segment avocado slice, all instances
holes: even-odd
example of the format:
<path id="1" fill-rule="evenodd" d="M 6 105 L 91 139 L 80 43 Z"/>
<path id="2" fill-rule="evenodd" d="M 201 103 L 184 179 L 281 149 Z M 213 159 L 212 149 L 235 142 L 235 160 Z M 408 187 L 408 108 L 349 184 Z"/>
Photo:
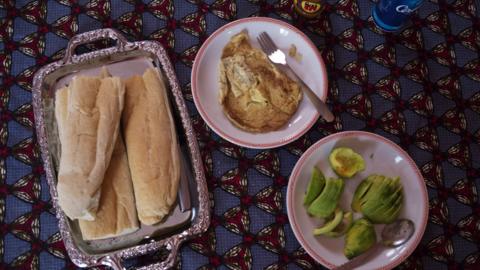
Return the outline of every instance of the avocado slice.
<path id="1" fill-rule="evenodd" d="M 336 178 L 327 178 L 326 181 L 325 187 L 321 193 L 310 205 L 307 210 L 308 213 L 316 217 L 324 218 L 328 217 L 334 212 L 344 188 L 344 182 L 341 178 L 334 179 Z"/>
<path id="2" fill-rule="evenodd" d="M 313 234 L 316 236 L 330 232 L 336 228 L 341 222 L 343 217 L 343 211 L 341 210 L 342 209 L 336 208 L 334 218 L 325 223 L 322 227 L 315 229 L 314 228 Z"/>
<path id="3" fill-rule="evenodd" d="M 374 224 L 382 223 L 388 224 L 393 222 L 398 216 L 401 210 L 403 202 L 403 188 L 399 177 L 393 178 L 387 177 L 383 175 L 372 174 L 360 183 L 355 192 L 354 195 L 351 206 L 354 211 L 360 212 Z"/>
<path id="4" fill-rule="evenodd" d="M 353 223 L 353 216 L 352 212 L 347 212 L 343 214 L 343 218 L 341 222 L 333 230 L 329 232 L 326 232 L 325 235 L 331 237 L 339 237 L 343 235 L 349 230 Z"/>
<path id="5" fill-rule="evenodd" d="M 338 147 L 331 152 L 329 156 L 329 161 L 335 173 L 341 177 L 345 178 L 349 178 L 353 177 L 356 173 L 365 169 L 365 162 L 363 158 L 358 153 L 354 152 L 351 148 L 343 147 Z"/>
<path id="6" fill-rule="evenodd" d="M 347 232 L 345 238 L 344 254 L 349 260 L 363 253 L 372 247 L 376 242 L 376 235 L 373 224 L 369 220 L 365 218 L 361 218 L 353 222 L 352 226 Z"/>
<path id="7" fill-rule="evenodd" d="M 360 212 L 361 210 L 362 205 L 362 200 L 372 185 L 372 183 L 371 181 L 367 181 L 363 180 L 357 187 L 352 200 L 351 207 L 355 212 Z"/>
<path id="8" fill-rule="evenodd" d="M 313 167 L 313 169 L 310 181 L 307 187 L 304 199 L 304 205 L 309 206 L 322 191 L 325 185 L 325 178 L 323 174 L 317 167 Z"/>

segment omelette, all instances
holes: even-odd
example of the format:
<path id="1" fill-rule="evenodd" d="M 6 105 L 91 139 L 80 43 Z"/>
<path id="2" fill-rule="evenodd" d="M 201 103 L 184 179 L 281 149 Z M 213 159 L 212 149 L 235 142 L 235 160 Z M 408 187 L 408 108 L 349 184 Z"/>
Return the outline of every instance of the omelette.
<path id="1" fill-rule="evenodd" d="M 233 36 L 223 50 L 219 67 L 219 80 L 220 84 L 219 101 L 227 118 L 237 127 L 250 132 L 259 133 L 277 130 L 284 126 L 296 111 L 302 98 L 302 92 L 298 83 L 291 79 L 269 61 L 266 54 L 251 45 L 248 34 L 244 31 Z"/>

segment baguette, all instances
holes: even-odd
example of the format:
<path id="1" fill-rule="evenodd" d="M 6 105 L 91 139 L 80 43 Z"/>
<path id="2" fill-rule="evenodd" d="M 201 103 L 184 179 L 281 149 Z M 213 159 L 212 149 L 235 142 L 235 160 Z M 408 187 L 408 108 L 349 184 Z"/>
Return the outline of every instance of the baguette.
<path id="1" fill-rule="evenodd" d="M 172 115 L 170 111 L 165 86 L 159 74 L 154 68 L 146 70 L 143 76 L 133 76 L 126 81 L 125 106 L 122 116 L 122 126 L 126 144 L 129 164 L 131 172 L 136 202 L 138 217 L 141 222 L 146 225 L 152 225 L 162 220 L 169 212 L 176 198 L 180 175 L 180 164 L 176 134 Z"/>
<path id="2" fill-rule="evenodd" d="M 118 133 L 120 117 L 124 104 L 124 97 L 125 87 L 119 78 L 106 78 L 77 76 L 73 78 L 68 88 L 59 89 L 56 94 L 55 112 L 59 130 L 59 136 L 61 144 L 61 153 L 57 187 L 58 195 L 58 203 L 67 216 L 74 219 L 94 220 L 99 204 L 101 186 L 109 163 Z"/>
<path id="3" fill-rule="evenodd" d="M 131 176 L 128 165 L 127 156 L 123 140 L 119 133 L 112 155 L 110 163 L 106 172 L 102 186 L 99 207 L 94 221 L 79 220 L 79 226 L 84 240 L 93 240 L 119 236 L 127 234 L 136 231 L 139 227 L 135 205 Z"/>

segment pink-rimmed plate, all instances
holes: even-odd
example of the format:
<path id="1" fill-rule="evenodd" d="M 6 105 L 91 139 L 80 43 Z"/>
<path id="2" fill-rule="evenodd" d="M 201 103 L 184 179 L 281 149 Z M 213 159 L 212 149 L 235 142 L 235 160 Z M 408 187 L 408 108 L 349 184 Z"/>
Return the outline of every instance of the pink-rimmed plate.
<path id="1" fill-rule="evenodd" d="M 335 175 L 328 161 L 328 156 L 332 149 L 342 146 L 351 148 L 362 156 L 366 163 L 366 169 L 351 179 L 345 180 L 345 187 L 339 204 L 344 211 L 351 211 L 350 205 L 356 188 L 361 180 L 374 173 L 381 174 L 392 177 L 399 176 L 402 182 L 404 191 L 404 203 L 400 214 L 401 218 L 411 219 L 415 224 L 415 233 L 407 243 L 397 248 L 383 249 L 356 270 L 390 269 L 398 265 L 410 255 L 419 243 L 423 235 L 428 219 L 428 197 L 424 180 L 415 163 L 406 152 L 393 142 L 379 135 L 360 131 L 348 131 L 330 135 L 320 140 L 308 149 L 301 157 L 292 171 L 287 190 L 287 210 L 291 226 L 297 239 L 311 257 L 326 267 L 332 268 L 348 261 L 343 254 L 344 242 L 344 237 L 336 238 L 331 238 L 324 236 L 315 237 L 312 232 L 314 228 L 321 226 L 322 221 L 308 215 L 303 204 L 303 197 L 314 166 L 322 170 L 326 177 L 334 177 Z M 380 233 L 384 225 L 375 225 L 378 240 L 380 238 Z M 355 213 L 353 217 L 358 218 L 362 215 Z"/>
<path id="2" fill-rule="evenodd" d="M 223 138 L 235 144 L 246 147 L 261 149 L 278 147 L 289 143 L 297 139 L 310 129 L 319 117 L 318 113 L 305 95 L 297 111 L 286 125 L 279 130 L 265 133 L 251 133 L 240 129 L 235 126 L 226 118 L 219 103 L 219 76 L 218 72 L 222 51 L 232 36 L 246 29 L 250 36 L 253 46 L 260 48 L 256 38 L 261 32 L 265 31 L 269 34 L 280 49 L 287 53 L 292 44 L 296 46 L 297 50 L 303 55 L 303 59 L 299 62 L 287 56 L 288 63 L 299 75 L 316 93 L 325 102 L 327 95 L 327 76 L 325 66 L 318 50 L 308 37 L 299 30 L 291 25 L 279 20 L 262 17 L 253 17 L 238 20 L 225 25 L 213 33 L 204 43 L 198 52 L 194 61 L 191 78 L 192 95 L 196 106 L 200 114 L 210 128 Z"/>

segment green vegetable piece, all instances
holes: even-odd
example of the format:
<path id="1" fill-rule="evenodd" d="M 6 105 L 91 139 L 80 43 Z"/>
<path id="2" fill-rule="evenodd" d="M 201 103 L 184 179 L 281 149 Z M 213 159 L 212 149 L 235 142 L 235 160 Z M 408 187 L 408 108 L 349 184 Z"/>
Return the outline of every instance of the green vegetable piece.
<path id="1" fill-rule="evenodd" d="M 391 178 L 381 175 L 372 174 L 360 183 L 355 192 L 351 206 L 354 211 L 360 212 L 372 222 L 375 223 L 383 223 L 388 224 L 397 219 L 403 204 L 403 188 L 399 178 Z"/>
<path id="2" fill-rule="evenodd" d="M 349 230 L 353 223 L 353 216 L 352 212 L 346 212 L 345 214 L 344 212 L 343 218 L 340 224 L 333 230 L 324 234 L 327 236 L 332 237 L 338 237 L 342 236 Z"/>
<path id="3" fill-rule="evenodd" d="M 347 232 L 345 239 L 344 254 L 349 260 L 363 253 L 373 246 L 376 242 L 376 234 L 373 225 L 369 220 L 363 218 L 355 221 L 351 227 Z"/>
<path id="4" fill-rule="evenodd" d="M 343 217 L 343 212 L 341 209 L 337 208 L 336 209 L 334 218 L 325 223 L 322 227 L 315 229 L 314 228 L 313 234 L 316 236 L 330 232 L 336 228 L 341 222 Z"/>
<path id="5" fill-rule="evenodd" d="M 341 179 L 336 179 L 330 178 L 326 179 L 326 183 L 324 188 L 320 195 L 311 203 L 307 210 L 308 213 L 316 217 L 325 218 L 329 217 L 334 211 L 337 205 L 344 188 L 344 181 Z"/>
<path id="6" fill-rule="evenodd" d="M 335 148 L 330 154 L 329 159 L 330 163 L 333 169 L 339 177 L 349 178 L 353 177 L 356 173 L 365 169 L 365 162 L 363 158 L 358 153 L 354 152 L 351 148 L 344 147 Z"/>
<path id="7" fill-rule="evenodd" d="M 307 187 L 306 193 L 304 199 L 304 205 L 309 206 L 322 191 L 325 185 L 325 178 L 323 174 L 318 168 L 314 167 L 313 169 L 311 178 L 309 183 Z"/>
<path id="8" fill-rule="evenodd" d="M 361 212 L 361 198 L 363 198 L 364 197 L 366 192 L 368 191 L 372 184 L 372 181 L 366 181 L 364 180 L 358 185 L 356 190 L 354 194 L 351 206 L 354 211 L 357 212 Z"/>

